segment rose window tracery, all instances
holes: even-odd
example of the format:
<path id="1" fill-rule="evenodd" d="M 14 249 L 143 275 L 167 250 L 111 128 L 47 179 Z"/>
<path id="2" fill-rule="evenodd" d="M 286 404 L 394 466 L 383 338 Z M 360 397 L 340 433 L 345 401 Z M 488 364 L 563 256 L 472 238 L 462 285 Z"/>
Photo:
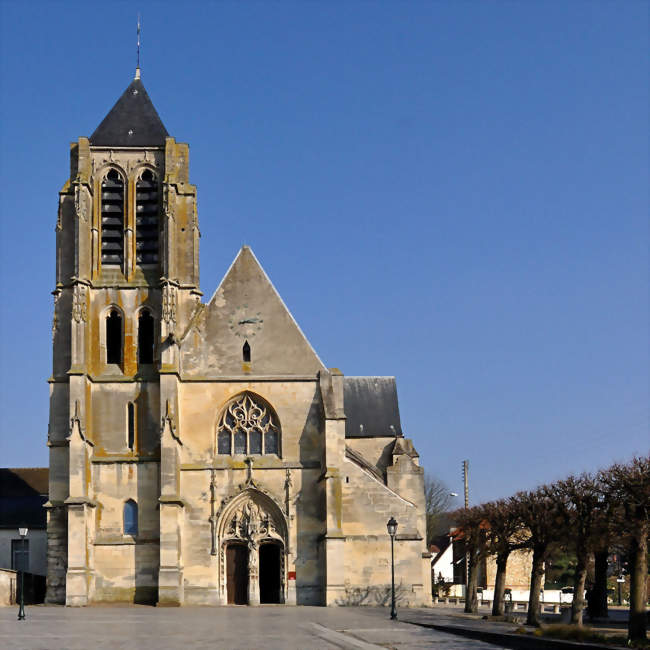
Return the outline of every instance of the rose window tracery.
<path id="1" fill-rule="evenodd" d="M 270 407 L 249 393 L 245 393 L 229 403 L 220 419 L 217 434 L 217 453 L 222 455 L 243 454 L 254 455 L 271 454 L 280 455 L 280 431 L 276 416 Z"/>

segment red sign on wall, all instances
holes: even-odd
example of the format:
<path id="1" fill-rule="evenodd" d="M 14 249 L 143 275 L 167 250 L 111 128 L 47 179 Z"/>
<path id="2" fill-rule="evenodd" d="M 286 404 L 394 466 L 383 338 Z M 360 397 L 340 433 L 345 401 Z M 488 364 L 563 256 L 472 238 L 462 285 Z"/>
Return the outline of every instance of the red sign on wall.
<path id="1" fill-rule="evenodd" d="M 294 571 L 289 571 L 288 574 L 288 579 L 291 580 L 296 580 L 296 572 Z"/>

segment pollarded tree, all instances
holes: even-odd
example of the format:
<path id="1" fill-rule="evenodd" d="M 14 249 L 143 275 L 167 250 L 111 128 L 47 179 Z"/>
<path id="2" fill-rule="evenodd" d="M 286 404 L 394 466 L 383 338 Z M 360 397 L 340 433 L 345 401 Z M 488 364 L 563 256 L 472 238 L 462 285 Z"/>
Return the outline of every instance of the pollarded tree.
<path id="1" fill-rule="evenodd" d="M 455 540 L 463 544 L 468 563 L 467 572 L 467 591 L 465 601 L 465 613 L 478 613 L 478 599 L 477 595 L 478 577 L 478 572 L 481 560 L 485 557 L 485 518 L 482 506 L 475 506 L 471 508 L 457 510 L 452 514 L 457 526 L 453 534 Z"/>
<path id="2" fill-rule="evenodd" d="M 605 498 L 612 504 L 612 530 L 627 544 L 630 570 L 630 608 L 628 624 L 628 640 L 633 641 L 645 640 L 647 636 L 647 617 L 646 613 L 648 562 L 648 537 L 650 533 L 650 456 L 635 458 L 627 464 L 616 464 L 598 474 L 603 485 Z"/>
<path id="3" fill-rule="evenodd" d="M 505 499 L 487 503 L 482 506 L 484 518 L 486 523 L 485 533 L 486 549 L 487 554 L 496 556 L 496 572 L 492 613 L 495 616 L 502 616 L 504 612 L 504 599 L 506 580 L 507 562 L 512 551 L 522 548 L 523 537 L 522 525 L 511 503 Z"/>
<path id="4" fill-rule="evenodd" d="M 571 476 L 552 485 L 551 488 L 556 494 L 555 502 L 560 521 L 562 522 L 563 536 L 576 553 L 576 565 L 573 584 L 574 590 L 571 612 L 571 623 L 582 626 L 585 584 L 589 557 L 597 548 L 606 531 L 605 504 L 602 494 L 602 489 L 598 480 L 590 475 L 584 474 L 577 477 Z"/>
<path id="5" fill-rule="evenodd" d="M 527 624 L 540 626 L 540 596 L 545 562 L 559 538 L 559 528 L 557 495 L 551 487 L 543 486 L 534 491 L 520 492 L 509 499 L 509 504 L 515 517 L 521 522 L 525 538 L 523 544 L 533 552 L 527 620 Z"/>

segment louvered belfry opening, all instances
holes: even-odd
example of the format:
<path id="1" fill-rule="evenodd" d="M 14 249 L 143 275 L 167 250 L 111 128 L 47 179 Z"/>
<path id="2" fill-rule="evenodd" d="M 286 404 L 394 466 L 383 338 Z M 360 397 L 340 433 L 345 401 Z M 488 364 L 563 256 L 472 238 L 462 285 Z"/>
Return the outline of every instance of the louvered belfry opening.
<path id="1" fill-rule="evenodd" d="M 121 176 L 115 169 L 111 169 L 104 178 L 101 189 L 101 260 L 103 266 L 119 266 L 123 263 L 124 249 L 124 182 Z"/>
<path id="2" fill-rule="evenodd" d="M 136 216 L 135 220 L 136 230 L 136 264 L 157 264 L 159 255 L 159 202 L 158 185 L 155 175 L 149 170 L 144 170 L 136 184 Z"/>

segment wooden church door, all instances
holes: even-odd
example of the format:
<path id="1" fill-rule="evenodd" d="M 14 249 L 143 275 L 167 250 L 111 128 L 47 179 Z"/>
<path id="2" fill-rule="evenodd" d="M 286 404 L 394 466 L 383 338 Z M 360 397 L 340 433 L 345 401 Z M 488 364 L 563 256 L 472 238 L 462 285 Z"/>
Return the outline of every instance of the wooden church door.
<path id="1" fill-rule="evenodd" d="M 248 549 L 245 545 L 239 544 L 229 544 L 226 550 L 226 558 L 227 596 L 228 604 L 248 604 Z"/>

